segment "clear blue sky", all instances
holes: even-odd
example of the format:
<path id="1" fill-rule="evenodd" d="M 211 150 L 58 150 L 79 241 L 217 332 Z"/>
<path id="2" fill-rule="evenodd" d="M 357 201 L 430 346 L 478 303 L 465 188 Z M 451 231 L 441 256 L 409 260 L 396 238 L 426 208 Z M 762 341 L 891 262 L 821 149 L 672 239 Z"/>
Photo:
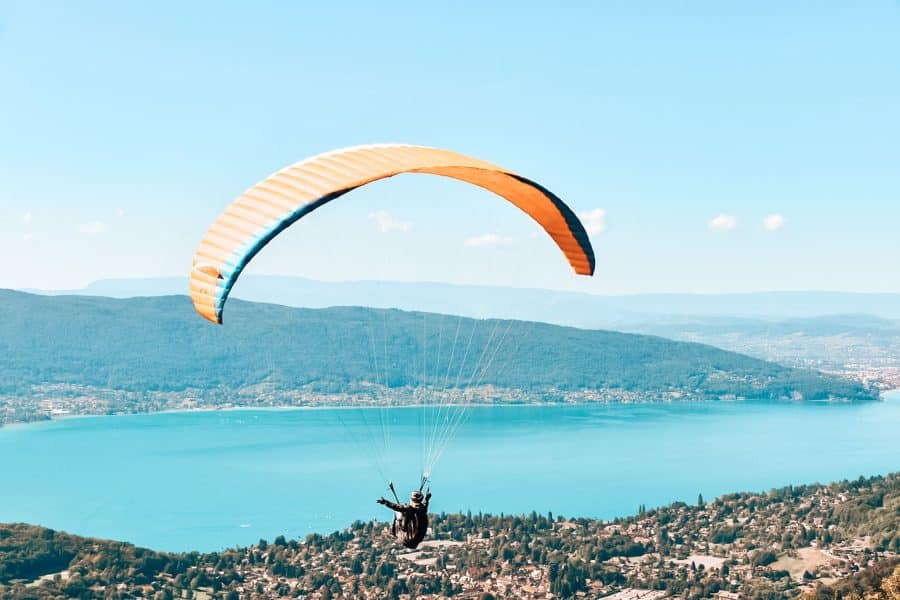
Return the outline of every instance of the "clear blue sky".
<path id="1" fill-rule="evenodd" d="M 601 293 L 802 289 L 900 292 L 900 1 L 862 2 L 496 2 L 75 3 L 0 2 L 0 251 L 6 258 L 0 272 L 0 287 L 67 288 L 101 278 L 186 274 L 195 245 L 220 210 L 246 187 L 283 166 L 322 151 L 365 142 L 401 142 L 441 146 L 490 160 L 544 183 L 578 211 L 605 210 L 605 230 L 593 236 L 599 266 L 594 281 L 574 277 L 553 245 L 528 219 L 486 193 L 439 177 L 405 176 L 356 191 L 290 230 L 258 257 L 251 271 L 336 279 L 436 280 L 576 289 Z"/>

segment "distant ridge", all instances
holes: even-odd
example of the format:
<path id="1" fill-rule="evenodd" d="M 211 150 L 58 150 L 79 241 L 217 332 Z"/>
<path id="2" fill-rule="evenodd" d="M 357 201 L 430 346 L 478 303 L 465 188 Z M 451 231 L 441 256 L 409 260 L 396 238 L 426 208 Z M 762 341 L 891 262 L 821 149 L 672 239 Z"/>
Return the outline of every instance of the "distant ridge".
<path id="1" fill-rule="evenodd" d="M 234 289 L 233 297 L 253 301 L 312 308 L 336 306 L 367 306 L 379 308 L 395 308 L 478 317 L 512 318 L 583 327 L 628 328 L 635 324 L 689 316 L 777 319 L 806 318 L 837 314 L 864 313 L 887 319 L 900 319 L 900 294 L 814 291 L 737 293 L 729 294 L 643 294 L 608 296 L 563 291 L 421 282 L 386 282 L 364 281 L 330 282 L 287 276 L 244 275 Z M 82 289 L 49 291 L 24 290 L 44 294 L 79 294 L 122 298 L 143 296 L 182 295 L 187 293 L 187 277 L 162 277 L 142 279 L 110 279 L 96 281 Z"/>
<path id="2" fill-rule="evenodd" d="M 666 394 L 674 392 L 693 398 L 744 397 L 760 398 L 871 399 L 876 396 L 859 384 L 808 370 L 794 369 L 701 344 L 673 341 L 651 336 L 582 329 L 518 321 L 496 322 L 430 315 L 426 338 L 421 313 L 353 307 L 302 309 L 232 300 L 225 313 L 226 326 L 213 326 L 196 315 L 185 295 L 120 299 L 80 296 L 46 296 L 0 290 L 0 391 L 28 395 L 38 386 L 61 384 L 137 392 L 200 389 L 234 391 L 265 385 L 266 389 L 291 392 L 301 388 L 341 394 L 379 380 L 393 388 L 418 385 L 422 378 L 423 338 L 433 353 L 439 343 L 437 323 L 460 328 L 460 339 L 471 339 L 473 356 L 488 346 L 492 330 L 508 330 L 510 342 L 499 348 L 497 358 L 481 379 L 485 384 L 524 391 L 538 399 L 554 390 L 585 391 L 611 388 L 638 394 Z M 375 376 L 372 367 L 372 323 L 384 325 L 382 369 Z M 431 373 L 442 374 L 452 366 L 447 352 L 431 357 Z"/>

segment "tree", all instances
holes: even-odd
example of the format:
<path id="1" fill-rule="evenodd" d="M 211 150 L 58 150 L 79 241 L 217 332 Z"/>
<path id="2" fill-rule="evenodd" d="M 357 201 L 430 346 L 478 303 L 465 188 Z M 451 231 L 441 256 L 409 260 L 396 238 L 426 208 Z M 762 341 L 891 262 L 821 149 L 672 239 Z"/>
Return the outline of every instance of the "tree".
<path id="1" fill-rule="evenodd" d="M 777 560 L 777 555 L 772 550 L 761 550 L 754 554 L 751 559 L 751 565 L 755 567 L 758 566 L 767 566 L 773 563 Z"/>
<path id="2" fill-rule="evenodd" d="M 400 580 L 394 579 L 390 584 L 387 589 L 388 598 L 392 600 L 399 600 L 400 596 L 409 592 L 404 581 Z"/>
<path id="3" fill-rule="evenodd" d="M 441 594 L 445 596 L 451 596 L 455 594 L 453 584 L 449 577 L 444 576 L 441 580 Z"/>
<path id="4" fill-rule="evenodd" d="M 889 600 L 895 600 L 900 599 L 900 564 L 895 569 L 892 575 L 883 580 L 881 586 L 884 592 Z"/>
<path id="5" fill-rule="evenodd" d="M 354 575 L 358 575 L 362 573 L 364 569 L 362 560 L 361 556 L 357 555 L 354 559 L 351 565 L 351 571 Z"/>

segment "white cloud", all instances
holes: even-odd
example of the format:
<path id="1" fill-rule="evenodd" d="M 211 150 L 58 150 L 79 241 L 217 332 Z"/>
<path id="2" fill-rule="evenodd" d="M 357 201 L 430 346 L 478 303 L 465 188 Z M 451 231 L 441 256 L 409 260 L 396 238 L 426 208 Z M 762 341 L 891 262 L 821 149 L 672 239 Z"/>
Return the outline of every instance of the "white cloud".
<path id="1" fill-rule="evenodd" d="M 118 217 L 122 218 L 123 217 L 124 217 L 126 213 L 124 209 L 123 208 L 119 208 L 116 213 Z"/>
<path id="2" fill-rule="evenodd" d="M 96 221 L 91 223 L 81 224 L 78 228 L 79 233 L 91 235 L 99 234 L 103 233 L 107 231 L 107 226 L 103 223 L 99 221 Z"/>
<path id="3" fill-rule="evenodd" d="M 488 233 L 466 239 L 464 242 L 464 246 L 469 247 L 480 247 L 503 246 L 510 245 L 512 242 L 512 238 L 494 233 Z"/>
<path id="4" fill-rule="evenodd" d="M 768 231 L 775 231 L 780 229 L 785 226 L 786 219 L 782 215 L 778 214 L 773 214 L 766 216 L 763 220 L 763 227 Z"/>
<path id="5" fill-rule="evenodd" d="M 22 237 L 23 241 L 28 242 L 32 241 L 34 238 L 32 234 L 30 233 L 24 233 Z"/>
<path id="6" fill-rule="evenodd" d="M 731 215 L 721 214 L 709 221 L 708 227 L 712 231 L 727 231 L 735 229 L 737 225 L 737 218 Z"/>
<path id="7" fill-rule="evenodd" d="M 409 232 L 412 228 L 412 223 L 407 221 L 403 221 L 396 219 L 384 211 L 369 212 L 369 218 L 374 221 L 377 227 L 382 233 L 386 233 L 394 231 L 405 233 Z"/>
<path id="8" fill-rule="evenodd" d="M 31 212 L 27 212 L 22 215 L 22 221 L 25 225 L 29 225 L 31 224 L 33 220 L 33 216 Z"/>
<path id="9" fill-rule="evenodd" d="M 597 209 L 579 212 L 578 215 L 582 222 L 588 234 L 598 234 L 604 232 L 606 228 L 606 210 L 601 208 L 595 208 Z"/>

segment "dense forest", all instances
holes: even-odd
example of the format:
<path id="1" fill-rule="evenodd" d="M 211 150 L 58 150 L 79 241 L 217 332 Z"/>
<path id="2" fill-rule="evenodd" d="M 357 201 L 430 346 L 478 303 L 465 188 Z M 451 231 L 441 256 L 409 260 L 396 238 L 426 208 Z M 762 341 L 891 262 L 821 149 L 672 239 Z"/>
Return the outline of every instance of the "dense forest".
<path id="1" fill-rule="evenodd" d="M 264 384 L 277 389 L 305 389 L 326 392 L 344 391 L 370 382 L 394 389 L 405 386 L 486 384 L 540 394 L 557 390 L 613 389 L 639 393 L 676 391 L 707 397 L 731 396 L 770 399 L 872 399 L 876 395 L 859 384 L 809 370 L 793 369 L 700 344 L 677 342 L 657 337 L 508 320 L 478 320 L 452 316 L 356 307 L 309 309 L 230 301 L 223 326 L 214 326 L 195 314 L 186 296 L 120 299 L 72 296 L 44 296 L 0 290 L 0 386 L 0 394 L 27 395 L 35 385 L 70 384 L 133 392 L 203 389 L 235 390 Z"/>

